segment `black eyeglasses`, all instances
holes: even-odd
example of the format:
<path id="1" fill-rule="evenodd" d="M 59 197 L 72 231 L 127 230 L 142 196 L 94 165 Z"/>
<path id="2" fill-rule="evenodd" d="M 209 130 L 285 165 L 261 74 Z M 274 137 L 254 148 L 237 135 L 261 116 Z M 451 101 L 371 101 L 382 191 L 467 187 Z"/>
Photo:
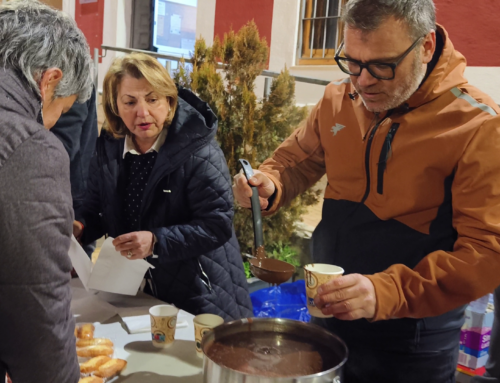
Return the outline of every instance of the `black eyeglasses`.
<path id="1" fill-rule="evenodd" d="M 395 62 L 391 63 L 371 62 L 367 63 L 363 63 L 357 60 L 339 56 L 339 55 L 343 48 L 345 42 L 342 42 L 335 55 L 335 60 L 342 71 L 347 74 L 355 76 L 360 76 L 363 69 L 365 69 L 375 78 L 382 80 L 392 80 L 395 76 L 395 69 L 404 59 L 418 44 L 425 36 L 422 36 L 415 41 Z"/>

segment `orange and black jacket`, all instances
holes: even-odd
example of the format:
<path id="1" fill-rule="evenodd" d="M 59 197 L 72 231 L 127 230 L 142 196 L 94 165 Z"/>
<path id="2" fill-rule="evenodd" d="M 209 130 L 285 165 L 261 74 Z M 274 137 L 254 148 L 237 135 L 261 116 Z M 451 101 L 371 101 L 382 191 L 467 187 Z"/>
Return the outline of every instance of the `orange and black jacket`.
<path id="1" fill-rule="evenodd" d="M 497 116 L 499 109 L 492 99 L 468 83 L 463 74 L 466 64 L 465 58 L 455 50 L 444 29 L 439 27 L 438 32 L 441 48 L 434 68 L 415 94 L 401 107 L 378 116 L 367 111 L 359 97 L 348 97 L 356 92 L 349 79 L 331 83 L 305 123 L 290 136 L 260 168 L 275 182 L 277 190 L 270 214 L 315 183 L 326 173 L 328 181 L 321 222 L 314 233 L 313 246 L 313 261 L 340 265 L 349 273 L 364 273 L 373 283 L 378 301 L 374 321 L 396 318 L 421 318 L 439 316 L 493 291 L 500 283 L 500 120 Z M 459 320 L 462 312 L 454 317 Z"/>

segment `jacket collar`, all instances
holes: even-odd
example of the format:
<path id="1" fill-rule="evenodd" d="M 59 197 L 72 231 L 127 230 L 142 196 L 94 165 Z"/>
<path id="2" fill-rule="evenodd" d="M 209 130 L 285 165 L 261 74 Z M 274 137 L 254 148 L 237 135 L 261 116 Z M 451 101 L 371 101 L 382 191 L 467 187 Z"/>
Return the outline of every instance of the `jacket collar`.
<path id="1" fill-rule="evenodd" d="M 141 153 L 137 151 L 133 140 L 131 135 L 126 135 L 124 144 L 123 159 L 127 155 L 125 154 L 130 153 L 134 155 L 140 155 Z M 152 147 L 144 153 L 149 153 L 154 151 L 158 153 L 161 147 L 165 142 L 168 130 L 167 129 L 163 129 L 155 141 Z"/>
<path id="2" fill-rule="evenodd" d="M 8 68 L 0 69 L 0 93 L 4 94 L 8 101 L 2 100 L 0 108 L 4 111 L 8 111 L 30 120 L 37 120 L 41 114 L 41 102 L 40 98 L 31 88 L 26 80 L 19 74 L 12 69 Z"/>
<path id="3" fill-rule="evenodd" d="M 0 166 L 5 162 L 22 143 L 35 133 L 45 129 L 41 123 L 41 106 L 39 98 L 21 75 L 11 69 L 5 68 L 0 68 L 0 120 L 2 124 L 2 129 L 0 129 Z"/>

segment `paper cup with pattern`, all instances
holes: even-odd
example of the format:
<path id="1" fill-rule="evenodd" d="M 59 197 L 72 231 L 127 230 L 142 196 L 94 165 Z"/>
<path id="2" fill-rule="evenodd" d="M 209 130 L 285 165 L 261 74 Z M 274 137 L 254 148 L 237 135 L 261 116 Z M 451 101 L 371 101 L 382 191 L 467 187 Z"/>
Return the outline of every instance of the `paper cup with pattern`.
<path id="1" fill-rule="evenodd" d="M 170 346 L 174 343 L 177 318 L 177 316 L 179 309 L 171 305 L 159 305 L 153 307 L 149 310 L 151 322 L 151 331 L 153 346 L 160 348 L 165 348 Z"/>
<path id="2" fill-rule="evenodd" d="M 201 314 L 196 316 L 193 320 L 195 332 L 195 340 L 196 350 L 198 357 L 203 358 L 203 353 L 201 347 L 201 342 L 204 335 L 206 333 L 212 329 L 224 323 L 224 319 L 218 315 L 210 314 Z"/>
<path id="3" fill-rule="evenodd" d="M 328 264 L 310 264 L 304 266 L 307 301 L 307 307 L 310 314 L 315 317 L 322 318 L 329 318 L 334 316 L 332 315 L 324 315 L 319 308 L 317 308 L 314 302 L 314 298 L 316 297 L 318 287 L 326 283 L 331 280 L 343 276 L 344 271 L 341 267 Z"/>

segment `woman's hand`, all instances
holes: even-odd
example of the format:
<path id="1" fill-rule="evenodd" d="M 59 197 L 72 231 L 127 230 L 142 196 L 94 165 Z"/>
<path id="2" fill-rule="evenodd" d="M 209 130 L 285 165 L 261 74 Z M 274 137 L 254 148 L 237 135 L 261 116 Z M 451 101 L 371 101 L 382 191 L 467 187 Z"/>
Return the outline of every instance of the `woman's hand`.
<path id="1" fill-rule="evenodd" d="M 83 236 L 83 231 L 84 227 L 83 224 L 78 221 L 74 220 L 76 221 L 73 221 L 73 234 L 78 241 L 80 241 L 82 234 Z"/>
<path id="2" fill-rule="evenodd" d="M 140 231 L 138 232 L 133 232 L 121 235 L 113 240 L 113 244 L 116 250 L 120 252 L 122 256 L 124 256 L 131 260 L 139 259 L 143 259 L 152 254 L 153 248 L 154 236 L 152 232 L 146 231 Z"/>

